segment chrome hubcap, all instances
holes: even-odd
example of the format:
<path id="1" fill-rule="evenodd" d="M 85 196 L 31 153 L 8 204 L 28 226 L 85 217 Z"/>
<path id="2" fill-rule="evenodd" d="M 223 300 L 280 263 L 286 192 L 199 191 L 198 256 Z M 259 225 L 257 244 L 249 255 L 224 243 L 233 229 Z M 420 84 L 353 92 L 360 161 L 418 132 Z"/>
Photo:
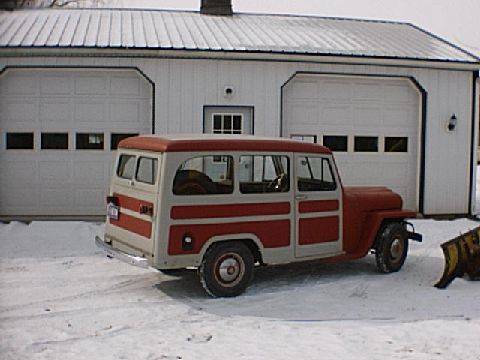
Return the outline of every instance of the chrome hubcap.
<path id="1" fill-rule="evenodd" d="M 224 286 L 230 287 L 234 286 L 240 282 L 243 277 L 245 271 L 245 267 L 241 257 L 234 253 L 226 254 L 218 260 L 216 268 L 215 275 L 218 281 Z"/>
<path id="2" fill-rule="evenodd" d="M 393 240 L 393 241 L 390 248 L 390 254 L 392 259 L 395 260 L 401 258 L 403 251 L 403 245 L 401 240 L 397 238 Z"/>

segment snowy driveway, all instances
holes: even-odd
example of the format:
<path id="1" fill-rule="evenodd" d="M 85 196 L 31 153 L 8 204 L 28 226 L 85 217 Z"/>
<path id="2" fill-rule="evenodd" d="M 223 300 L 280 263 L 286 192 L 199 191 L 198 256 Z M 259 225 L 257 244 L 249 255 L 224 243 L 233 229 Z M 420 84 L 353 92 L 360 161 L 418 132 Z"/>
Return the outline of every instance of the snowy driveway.
<path id="1" fill-rule="evenodd" d="M 464 220 L 435 222 L 431 220 L 415 221 L 418 232 L 424 233 L 424 244 L 412 243 L 405 267 L 399 273 L 388 275 L 376 274 L 373 256 L 345 264 L 319 264 L 315 262 L 257 269 L 253 283 L 244 295 L 233 299 L 212 299 L 205 296 L 195 272 L 187 272 L 181 277 L 166 276 L 152 269 L 140 269 L 103 257 L 93 246 L 94 235 L 103 230 L 101 225 L 76 222 L 34 222 L 28 226 L 20 223 L 0 224 L 0 359 L 9 359 L 233 359 L 450 359 L 480 360 L 480 283 L 456 279 L 446 291 L 438 290 L 431 286 L 441 275 L 443 268 L 443 256 L 438 244 L 475 226 L 476 222 Z"/>

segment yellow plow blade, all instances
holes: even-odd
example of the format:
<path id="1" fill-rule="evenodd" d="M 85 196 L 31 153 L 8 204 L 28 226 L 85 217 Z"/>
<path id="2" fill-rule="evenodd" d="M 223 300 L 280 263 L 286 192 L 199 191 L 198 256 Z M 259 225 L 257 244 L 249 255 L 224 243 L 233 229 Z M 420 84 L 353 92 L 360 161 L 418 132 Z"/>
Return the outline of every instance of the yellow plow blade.
<path id="1" fill-rule="evenodd" d="M 444 243 L 441 246 L 443 250 L 445 258 L 445 266 L 443 274 L 440 280 L 435 285 L 436 288 L 442 289 L 446 288 L 456 277 L 462 277 L 466 274 L 470 279 L 475 280 L 480 279 L 480 246 L 479 242 L 480 236 L 480 227 L 477 228 Z"/>

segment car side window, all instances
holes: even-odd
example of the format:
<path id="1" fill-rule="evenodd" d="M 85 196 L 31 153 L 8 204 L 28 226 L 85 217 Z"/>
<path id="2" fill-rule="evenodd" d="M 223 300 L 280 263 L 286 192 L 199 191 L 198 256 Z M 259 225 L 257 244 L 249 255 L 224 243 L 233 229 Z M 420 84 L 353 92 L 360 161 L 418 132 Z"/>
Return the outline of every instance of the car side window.
<path id="1" fill-rule="evenodd" d="M 289 160 L 287 156 L 275 155 L 249 155 L 240 157 L 240 168 L 239 172 L 240 186 L 240 192 L 244 194 L 250 194 L 288 192 L 290 188 L 289 173 Z"/>
<path id="2" fill-rule="evenodd" d="M 213 156 L 202 156 L 189 159 L 182 163 L 177 170 L 174 178 L 172 191 L 176 195 L 199 195 L 222 194 L 231 194 L 233 191 L 233 157 L 220 155 Z"/>
<path id="3" fill-rule="evenodd" d="M 315 191 L 333 191 L 337 188 L 331 165 L 329 159 L 320 157 L 300 156 L 297 159 L 297 182 L 298 190 L 302 192 Z"/>

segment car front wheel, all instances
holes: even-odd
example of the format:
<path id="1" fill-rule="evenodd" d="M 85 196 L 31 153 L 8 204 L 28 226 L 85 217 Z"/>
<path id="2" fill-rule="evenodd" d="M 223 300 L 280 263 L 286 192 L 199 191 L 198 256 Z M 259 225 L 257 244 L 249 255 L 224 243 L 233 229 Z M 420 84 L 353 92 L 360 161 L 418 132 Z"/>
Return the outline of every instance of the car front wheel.
<path id="1" fill-rule="evenodd" d="M 408 250 L 408 236 L 405 227 L 400 223 L 390 223 L 383 228 L 377 239 L 377 242 L 375 248 L 375 252 L 376 264 L 379 271 L 383 273 L 389 273 L 399 271 L 405 262 Z"/>

